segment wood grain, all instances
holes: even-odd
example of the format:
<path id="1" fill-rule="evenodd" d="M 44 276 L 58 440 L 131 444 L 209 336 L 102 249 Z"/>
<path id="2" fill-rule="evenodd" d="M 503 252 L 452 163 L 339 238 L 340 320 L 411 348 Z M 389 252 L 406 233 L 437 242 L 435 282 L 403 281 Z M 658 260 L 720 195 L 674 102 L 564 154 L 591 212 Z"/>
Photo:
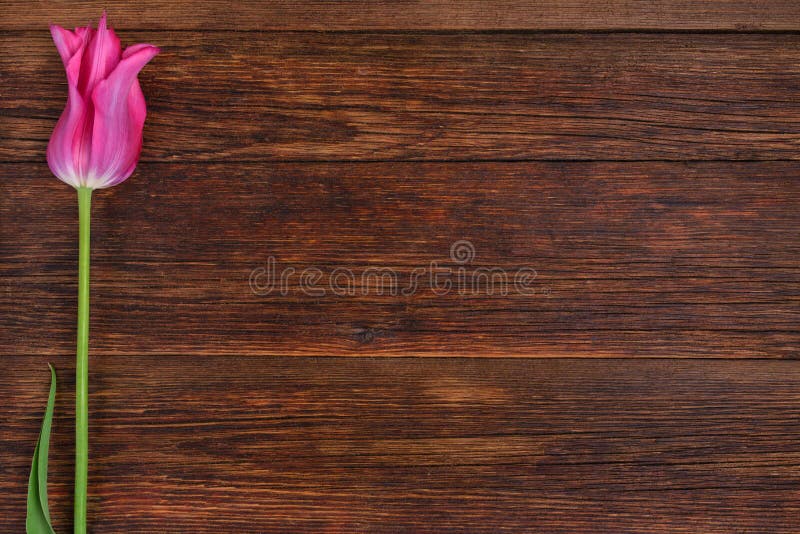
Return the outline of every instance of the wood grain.
<path id="1" fill-rule="evenodd" d="M 149 41 L 160 45 L 164 50 L 141 75 L 149 103 L 144 161 L 386 160 L 718 160 L 798 159 L 800 143 L 800 100 L 796 98 L 800 67 L 800 35 L 587 35 L 455 34 L 451 35 L 355 34 L 232 33 L 124 32 L 125 42 Z M 0 161 L 42 161 L 47 141 L 66 99 L 63 69 L 47 32 L 0 34 L 0 75 L 4 83 L 4 97 L 0 102 Z"/>
<path id="2" fill-rule="evenodd" d="M 800 465 L 800 366 L 788 361 L 381 359 L 208 357 L 190 354 L 180 357 L 154 354 L 92 358 L 92 436 L 89 514 L 94 532 L 554 532 L 728 533 L 733 532 L 796 532 Z M 0 363 L 7 400 L 2 406 L 0 531 L 22 531 L 25 479 L 47 386 L 45 357 L 1 357 Z M 62 385 L 57 401 L 51 477 L 51 507 L 58 532 L 70 530 L 72 359 L 68 354 L 54 357 Z"/>
<path id="3" fill-rule="evenodd" d="M 51 177 L 43 160 L 46 143 L 67 97 L 63 71 L 46 24 L 85 25 L 106 8 L 124 43 L 153 42 L 163 51 L 140 75 L 149 104 L 142 164 L 129 182 L 95 195 L 92 274 L 90 531 L 96 533 L 398 533 L 796 533 L 800 524 L 800 352 L 800 98 L 800 3 L 793 0 L 653 0 L 292 1 L 28 2 L 9 0 L 0 5 L 0 388 L 0 532 L 23 532 L 26 480 L 47 391 L 47 361 L 55 362 L 60 378 L 51 464 L 51 508 L 58 532 L 69 532 L 71 512 L 77 218 L 74 192 Z M 426 276 L 409 294 L 380 294 L 366 270 L 387 267 L 398 274 L 397 290 L 432 263 L 448 268 L 535 269 L 528 293 L 488 294 L 486 288 L 437 295 Z M 250 276 L 273 256 L 277 269 L 321 269 L 312 294 L 293 277 L 285 291 L 252 292 Z M 354 294 L 333 294 L 330 275 L 338 268 L 354 273 Z M 450 247 L 466 240 L 476 256 L 461 264 Z"/>
<path id="4" fill-rule="evenodd" d="M 95 20 L 103 10 L 107 10 L 112 23 L 118 28 L 179 29 L 200 31 L 217 30 L 299 30 L 303 31 L 360 30 L 620 30 L 676 30 L 781 31 L 800 29 L 800 4 L 791 0 L 717 0 L 710 2 L 683 0 L 604 0 L 600 2 L 589 0 L 462 0 L 456 3 L 445 0 L 417 1 L 375 0 L 316 0 L 299 2 L 291 0 L 240 0 L 234 4 L 221 0 L 182 0 L 168 3 L 146 0 L 133 3 L 117 0 L 28 2 L 23 0 L 4 1 L 4 9 L 13 15 L 0 18 L 0 30 L 46 28 L 50 22 L 69 26 L 83 25 Z"/>
<path id="5" fill-rule="evenodd" d="M 700 357 L 797 357 L 800 344 L 799 201 L 798 163 L 650 163 L 316 164 L 144 164 L 124 185 L 94 195 L 92 340 L 94 355 L 151 353 L 187 354 L 406 355 Z M 45 165 L 0 165 L 0 236 L 4 290 L 0 294 L 0 342 L 8 353 L 62 354 L 74 344 L 76 210 L 73 190 L 49 176 Z M 274 256 L 275 287 L 253 293 L 248 281 L 254 269 L 267 267 Z M 508 284 L 488 287 L 486 279 L 471 283 L 477 268 L 505 270 Z M 451 254 L 452 244 L 467 239 L 476 256 L 462 265 Z M 450 291 L 436 291 L 430 280 L 432 261 L 437 271 L 447 268 Z M 537 274 L 525 293 L 512 284 L 519 269 L 528 267 Z M 384 280 L 380 288 L 363 273 L 369 268 L 391 269 L 397 280 Z M 319 268 L 321 278 L 303 291 L 301 272 Z M 280 290 L 280 272 L 295 268 L 284 295 Z M 349 269 L 337 285 L 330 285 L 336 269 Z M 414 269 L 425 270 L 409 294 Z M 352 295 L 341 290 L 345 280 L 353 280 Z"/>

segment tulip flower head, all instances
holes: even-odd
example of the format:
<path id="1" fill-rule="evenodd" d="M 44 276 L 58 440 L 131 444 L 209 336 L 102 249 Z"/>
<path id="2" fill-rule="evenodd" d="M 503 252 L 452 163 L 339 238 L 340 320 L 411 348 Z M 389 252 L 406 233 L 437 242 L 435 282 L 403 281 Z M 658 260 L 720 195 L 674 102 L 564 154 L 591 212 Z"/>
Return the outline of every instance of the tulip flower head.
<path id="1" fill-rule="evenodd" d="M 141 151 L 143 126 L 146 114 L 145 100 L 137 79 L 138 72 L 160 51 L 157 47 L 147 44 L 136 44 L 121 50 L 120 42 L 112 29 L 106 27 L 106 14 L 102 15 L 96 30 L 90 26 L 78 28 L 73 32 L 56 25 L 51 25 L 51 33 L 66 70 L 69 93 L 66 106 L 52 134 L 47 151 L 47 161 L 52 172 L 60 179 L 76 188 L 100 189 L 119 184 L 133 173 Z"/>

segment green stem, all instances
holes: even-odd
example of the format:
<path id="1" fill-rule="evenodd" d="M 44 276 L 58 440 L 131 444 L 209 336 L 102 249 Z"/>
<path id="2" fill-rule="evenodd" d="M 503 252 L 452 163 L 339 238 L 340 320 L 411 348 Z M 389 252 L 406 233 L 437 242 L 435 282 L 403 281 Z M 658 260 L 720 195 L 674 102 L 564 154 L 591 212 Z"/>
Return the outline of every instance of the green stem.
<path id="1" fill-rule="evenodd" d="M 87 520 L 88 447 L 88 350 L 89 328 L 89 292 L 91 203 L 92 189 L 84 187 L 77 188 L 79 208 L 79 267 L 77 345 L 76 372 L 76 446 L 75 469 L 74 514 L 74 534 L 86 534 Z"/>

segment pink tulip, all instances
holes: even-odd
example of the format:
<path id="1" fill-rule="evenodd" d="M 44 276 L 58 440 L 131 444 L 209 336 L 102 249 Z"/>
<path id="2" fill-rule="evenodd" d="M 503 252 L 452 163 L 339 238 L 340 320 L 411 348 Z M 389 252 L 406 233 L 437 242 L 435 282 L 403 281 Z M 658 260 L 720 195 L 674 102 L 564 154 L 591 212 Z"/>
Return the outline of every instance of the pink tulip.
<path id="1" fill-rule="evenodd" d="M 146 104 L 137 79 L 138 72 L 160 51 L 157 47 L 147 44 L 132 45 L 122 52 L 119 40 L 112 29 L 106 27 L 106 16 L 104 12 L 95 31 L 91 26 L 78 28 L 73 32 L 56 25 L 51 25 L 51 33 L 66 70 L 69 92 L 67 103 L 51 137 L 47 151 L 47 161 L 52 172 L 60 179 L 76 188 L 85 187 L 92 189 L 106 188 L 120 183 L 129 177 L 134 170 L 141 152 L 143 127 L 146 114 Z"/>

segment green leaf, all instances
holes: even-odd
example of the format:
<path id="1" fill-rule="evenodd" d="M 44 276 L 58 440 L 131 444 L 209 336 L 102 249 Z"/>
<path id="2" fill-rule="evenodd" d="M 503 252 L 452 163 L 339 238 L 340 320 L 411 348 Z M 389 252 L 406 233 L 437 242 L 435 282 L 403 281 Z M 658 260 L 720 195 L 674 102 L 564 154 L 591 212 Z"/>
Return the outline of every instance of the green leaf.
<path id="1" fill-rule="evenodd" d="M 56 390 L 56 375 L 53 366 L 49 365 L 51 376 L 51 383 L 48 401 L 39 437 L 35 448 L 29 481 L 26 528 L 27 534 L 55 534 L 50 521 L 47 491 L 48 459 L 50 435 Z"/>

